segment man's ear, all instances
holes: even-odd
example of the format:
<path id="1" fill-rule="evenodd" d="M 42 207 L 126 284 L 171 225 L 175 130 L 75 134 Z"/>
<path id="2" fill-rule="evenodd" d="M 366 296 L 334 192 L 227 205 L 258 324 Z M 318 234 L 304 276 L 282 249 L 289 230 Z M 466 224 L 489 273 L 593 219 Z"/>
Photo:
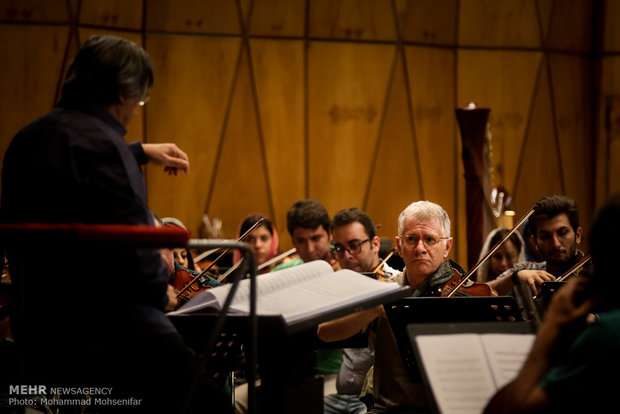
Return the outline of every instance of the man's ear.
<path id="1" fill-rule="evenodd" d="M 374 236 L 370 241 L 372 249 L 375 252 L 379 252 L 380 248 L 380 239 L 378 236 Z"/>
<path id="2" fill-rule="evenodd" d="M 400 238 L 397 236 L 395 236 L 396 245 L 399 256 L 403 257 L 402 256 L 402 250 L 400 242 Z"/>
<path id="3" fill-rule="evenodd" d="M 447 258 L 449 254 L 454 241 L 453 237 L 449 237 L 446 241 L 446 248 L 443 256 Z"/>
<path id="4" fill-rule="evenodd" d="M 578 227 L 576 233 L 576 243 L 579 244 L 581 240 L 583 229 L 582 231 L 582 227 Z"/>

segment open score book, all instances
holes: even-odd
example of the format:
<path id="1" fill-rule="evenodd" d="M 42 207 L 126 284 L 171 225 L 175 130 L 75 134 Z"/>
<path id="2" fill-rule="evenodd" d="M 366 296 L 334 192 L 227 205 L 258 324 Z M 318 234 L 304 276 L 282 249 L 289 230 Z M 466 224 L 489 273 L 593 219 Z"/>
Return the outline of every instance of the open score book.
<path id="1" fill-rule="evenodd" d="M 483 334 L 471 333 L 460 333 L 458 334 L 419 335 L 415 338 L 418 353 L 423 365 L 423 370 L 439 411 L 444 414 L 457 413 L 467 413 L 478 414 L 482 412 L 490 399 L 497 391 L 516 377 L 531 349 L 535 336 L 534 334 L 488 333 Z"/>
<path id="2" fill-rule="evenodd" d="M 256 278 L 257 288 L 256 310 L 258 315 L 280 315 L 288 325 L 310 318 L 328 314 L 340 309 L 361 310 L 364 303 L 406 289 L 398 284 L 379 281 L 353 271 L 344 269 L 334 272 L 330 265 L 322 259 L 274 272 L 261 275 Z M 169 313 L 171 315 L 189 313 L 208 308 L 221 310 L 232 285 L 226 285 L 203 291 L 195 296 L 177 310 Z M 240 283 L 228 312 L 249 314 L 250 280 L 245 278 Z"/>

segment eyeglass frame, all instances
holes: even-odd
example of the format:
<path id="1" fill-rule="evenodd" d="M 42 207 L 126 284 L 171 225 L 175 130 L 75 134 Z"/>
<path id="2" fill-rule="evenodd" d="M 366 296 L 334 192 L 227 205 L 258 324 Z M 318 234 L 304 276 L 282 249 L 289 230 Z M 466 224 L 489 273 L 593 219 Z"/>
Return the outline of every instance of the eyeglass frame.
<path id="1" fill-rule="evenodd" d="M 361 247 L 364 243 L 372 241 L 371 240 L 371 238 L 367 238 L 366 240 L 360 241 L 356 243 L 354 248 L 352 250 L 351 246 L 345 245 L 347 246 L 338 246 L 334 245 L 332 248 L 332 252 L 337 255 L 340 256 L 344 256 L 345 251 L 349 253 L 349 254 L 353 256 L 357 255 L 362 252 L 361 251 L 362 247 Z"/>
<path id="2" fill-rule="evenodd" d="M 415 234 L 405 234 L 402 236 L 396 236 L 401 242 L 404 245 L 408 247 L 414 247 L 418 245 L 421 240 L 426 248 L 432 248 L 436 246 L 439 242 L 441 240 L 446 240 L 451 238 L 449 237 L 443 237 L 432 235 L 425 235 L 421 237 Z M 411 245 L 403 239 L 408 236 L 418 236 L 417 241 Z M 429 246 L 425 240 L 424 241 L 424 237 L 430 237 L 428 236 L 432 237 L 437 240 L 435 243 Z"/>
<path id="3" fill-rule="evenodd" d="M 142 98 L 138 101 L 138 105 L 143 107 L 146 103 L 148 103 L 151 97 L 152 96 L 148 95 Z"/>

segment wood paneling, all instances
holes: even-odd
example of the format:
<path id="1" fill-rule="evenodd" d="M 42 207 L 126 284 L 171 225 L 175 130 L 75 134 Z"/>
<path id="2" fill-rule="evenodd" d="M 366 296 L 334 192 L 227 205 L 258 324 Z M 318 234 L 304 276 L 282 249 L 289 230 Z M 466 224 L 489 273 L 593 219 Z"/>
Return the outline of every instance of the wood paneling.
<path id="1" fill-rule="evenodd" d="M 3 75 L 0 79 L 0 152 L 3 156 L 12 138 L 23 126 L 46 113 L 54 104 L 57 85 L 62 72 L 63 64 L 69 33 L 69 28 L 61 26 L 0 25 L 0 71 Z"/>
<path id="2" fill-rule="evenodd" d="M 253 6 L 250 26 L 249 30 L 252 35 L 277 36 L 289 36 L 300 37 L 304 35 L 305 23 L 305 0 L 255 0 Z"/>
<path id="3" fill-rule="evenodd" d="M 458 41 L 459 45 L 474 46 L 517 47 L 541 47 L 541 39 L 535 0 L 504 0 L 500 1 L 490 0 L 460 0 L 460 15 L 458 26 Z"/>
<path id="4" fill-rule="evenodd" d="M 266 172 L 271 190 L 272 216 L 277 228 L 286 229 L 286 213 L 292 203 L 305 196 L 306 160 L 305 132 L 304 67 L 304 44 L 300 41 L 253 40 L 250 43 L 259 112 L 267 166 Z M 282 237 L 282 242 L 288 246 L 288 237 Z"/>
<path id="5" fill-rule="evenodd" d="M 344 39 L 365 40 L 396 40 L 395 19 L 390 0 L 343 0 L 339 1 L 327 0 L 311 0 L 309 8 L 309 37 Z"/>
<path id="6" fill-rule="evenodd" d="M 308 58 L 309 62 L 308 77 L 308 111 L 309 123 L 308 174 L 309 196 L 321 200 L 329 211 L 362 205 L 369 176 L 371 163 L 383 110 L 396 48 L 391 45 L 358 44 L 326 42 L 316 42 L 309 45 Z"/>
<path id="7" fill-rule="evenodd" d="M 236 73 L 241 44 L 238 38 L 221 38 L 190 36 L 170 36 L 150 35 L 146 39 L 147 49 L 153 58 L 155 82 L 151 92 L 152 100 L 146 105 L 148 142 L 175 142 L 188 154 L 191 164 L 191 171 L 187 176 L 171 177 L 164 175 L 158 167 L 147 167 L 147 178 L 151 208 L 162 216 L 174 216 L 182 220 L 193 234 L 197 236 L 202 217 L 206 211 L 207 201 L 211 196 L 211 184 L 215 176 L 221 137 L 226 129 L 226 124 Z M 230 201 L 238 193 L 214 195 Z"/>
<path id="8" fill-rule="evenodd" d="M 502 0 L 244 0 L 230 1 L 208 0 L 7 0 L 0 2 L 0 52 L 2 56 L 0 151 L 4 152 L 12 136 L 22 126 L 49 110 L 57 97 L 60 81 L 80 42 L 95 33 L 112 33 L 143 44 L 154 60 L 155 79 L 151 100 L 128 129 L 128 140 L 139 139 L 152 143 L 175 141 L 192 161 L 190 174 L 170 178 L 157 167 L 146 167 L 150 207 L 160 215 L 179 217 L 197 237 L 204 213 L 224 220 L 224 237 L 235 238 L 238 222 L 251 211 L 272 215 L 277 227 L 284 233 L 287 208 L 298 198 L 315 197 L 332 213 L 351 206 L 365 208 L 380 227 L 380 236 L 393 238 L 399 212 L 411 202 L 423 198 L 440 203 L 451 216 L 456 243 L 451 257 L 464 264 L 467 250 L 465 195 L 460 142 L 454 111 L 471 101 L 491 109 L 490 126 L 495 184 L 504 184 L 513 195 L 517 216 L 526 212 L 541 196 L 564 192 L 578 201 L 586 230 L 594 207 L 620 188 L 620 142 L 613 126 L 607 125 L 606 107 L 620 113 L 620 66 L 617 55 L 620 50 L 620 36 L 615 24 L 620 15 L 617 1 Z M 288 235 L 281 238 L 283 249 L 291 245 Z"/>
<path id="9" fill-rule="evenodd" d="M 241 14 L 237 8 L 235 1 L 205 0 L 146 0 L 146 29 L 154 31 L 229 34 L 241 34 L 240 18 Z"/>
<path id="10" fill-rule="evenodd" d="M 47 22 L 68 23 L 70 20 L 70 11 L 67 7 L 67 0 L 4 0 L 0 2 L 0 19 L 12 22 L 19 22 L 34 23 Z"/>
<path id="11" fill-rule="evenodd" d="M 451 0 L 436 0 L 434 1 L 418 0 L 407 2 L 403 2 L 399 7 L 399 15 L 402 34 L 404 40 L 408 42 L 421 43 L 431 45 L 435 44 L 440 45 L 454 45 L 456 40 L 456 33 L 457 3 Z"/>

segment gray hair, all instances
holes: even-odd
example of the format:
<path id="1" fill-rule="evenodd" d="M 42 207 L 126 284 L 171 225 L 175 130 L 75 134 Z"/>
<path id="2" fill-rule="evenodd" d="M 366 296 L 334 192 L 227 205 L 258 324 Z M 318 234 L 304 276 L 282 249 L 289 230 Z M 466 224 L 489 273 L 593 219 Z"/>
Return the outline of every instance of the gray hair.
<path id="1" fill-rule="evenodd" d="M 145 97 L 153 83 L 153 69 L 152 62 L 148 54 L 141 46 L 124 38 L 108 35 L 93 35 L 86 40 L 69 66 L 63 87 L 63 100 L 82 102 L 92 102 L 104 106 L 119 103 L 119 95 L 130 99 L 139 99 Z"/>
<path id="2" fill-rule="evenodd" d="M 441 237 L 450 237 L 450 230 L 451 226 L 450 219 L 446 211 L 438 204 L 428 201 L 418 201 L 410 204 L 400 213 L 398 220 L 398 235 L 403 236 L 405 220 L 408 219 L 413 219 L 424 222 L 432 220 L 438 220 L 441 226 Z"/>

